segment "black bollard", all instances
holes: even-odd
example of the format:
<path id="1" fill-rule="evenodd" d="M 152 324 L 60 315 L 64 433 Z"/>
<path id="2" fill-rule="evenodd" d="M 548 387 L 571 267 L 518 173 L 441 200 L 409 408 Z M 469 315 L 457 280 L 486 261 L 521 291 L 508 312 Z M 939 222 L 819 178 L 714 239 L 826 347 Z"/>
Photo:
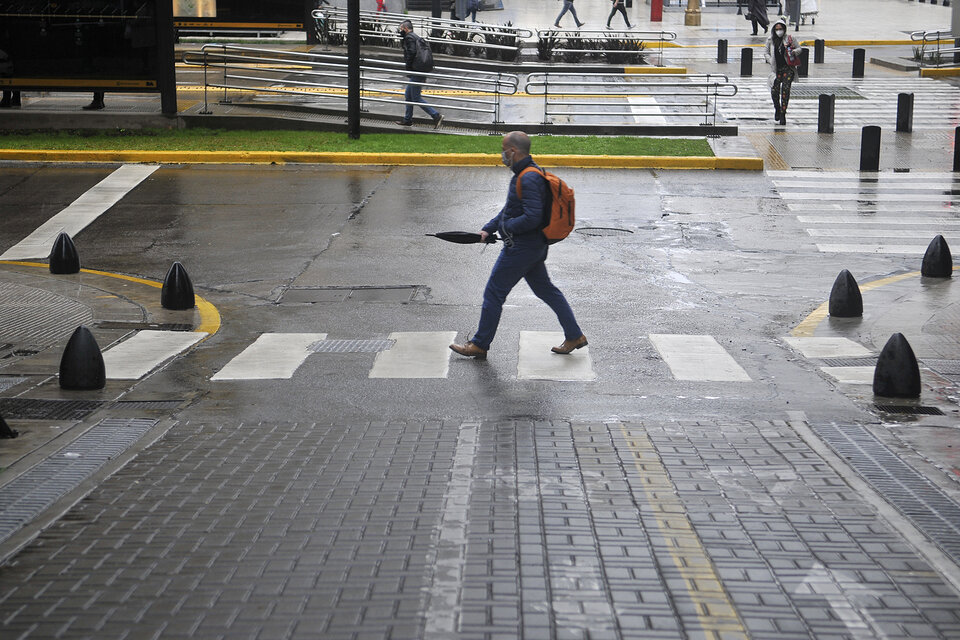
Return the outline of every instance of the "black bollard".
<path id="1" fill-rule="evenodd" d="M 863 306 L 862 295 L 857 282 L 848 270 L 843 269 L 836 278 L 829 297 L 829 316 L 847 318 L 863 316 Z"/>
<path id="2" fill-rule="evenodd" d="M 105 388 L 105 367 L 100 349 L 93 335 L 87 327 L 81 326 L 74 331 L 65 348 L 61 358 L 59 372 L 59 384 L 62 389 L 75 390 L 93 390 Z"/>
<path id="3" fill-rule="evenodd" d="M 953 172 L 960 172 L 960 125 L 955 130 L 954 151 Z"/>
<path id="4" fill-rule="evenodd" d="M 749 48 L 743 48 L 741 52 L 741 64 L 740 75 L 743 77 L 748 77 L 752 76 L 753 51 Z"/>
<path id="5" fill-rule="evenodd" d="M 864 77 L 865 57 L 865 50 L 861 48 L 853 50 L 853 66 L 852 77 L 856 78 L 860 78 Z"/>
<path id="6" fill-rule="evenodd" d="M 49 258 L 49 272 L 55 274 L 74 274 L 80 272 L 80 262 L 77 250 L 72 240 L 68 234 L 60 231 L 53 245 Z"/>
<path id="7" fill-rule="evenodd" d="M 718 39 L 717 59 L 717 63 L 722 64 L 726 64 L 728 61 L 728 41 L 725 39 Z"/>
<path id="8" fill-rule="evenodd" d="M 912 132 L 913 125 L 914 93 L 898 93 L 896 132 Z"/>
<path id="9" fill-rule="evenodd" d="M 11 439 L 15 438 L 19 436 L 19 432 L 9 427 L 9 426 L 2 416 L 0 416 L 0 439 Z"/>
<path id="10" fill-rule="evenodd" d="M 860 171 L 879 171 L 881 128 L 878 126 L 864 126 L 862 129 L 860 162 Z"/>
<path id="11" fill-rule="evenodd" d="M 910 344 L 901 333 L 895 333 L 889 339 L 880 354 L 875 370 L 873 384 L 873 391 L 876 396 L 905 398 L 918 398 L 921 393 L 921 381 L 918 363 Z"/>
<path id="12" fill-rule="evenodd" d="M 814 63 L 819 64 L 824 63 L 825 51 L 825 41 L 822 39 L 815 39 L 814 58 Z"/>
<path id="13" fill-rule="evenodd" d="M 834 126 L 835 106 L 836 96 L 833 94 L 819 94 L 819 100 L 818 123 L 818 133 L 834 133 Z"/>
<path id="14" fill-rule="evenodd" d="M 809 73 L 809 49 L 805 47 L 800 49 L 800 55 L 801 63 L 798 69 L 798 77 L 808 77 Z"/>
<path id="15" fill-rule="evenodd" d="M 951 251 L 943 236 L 938 234 L 929 244 L 922 261 L 921 276 L 930 277 L 948 278 L 952 276 L 953 268 Z"/>
<path id="16" fill-rule="evenodd" d="M 161 293 L 161 303 L 163 308 L 174 310 L 192 309 L 195 305 L 195 297 L 192 283 L 186 271 L 180 262 L 174 262 L 165 277 Z"/>

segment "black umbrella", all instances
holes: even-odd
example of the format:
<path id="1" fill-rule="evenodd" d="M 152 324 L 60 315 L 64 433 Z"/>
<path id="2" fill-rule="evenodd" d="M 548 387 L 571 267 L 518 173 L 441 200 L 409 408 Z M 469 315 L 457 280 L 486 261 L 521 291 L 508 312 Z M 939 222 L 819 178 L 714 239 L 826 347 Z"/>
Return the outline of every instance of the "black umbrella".
<path id="1" fill-rule="evenodd" d="M 451 231 L 449 232 L 441 232 L 425 235 L 439 238 L 446 241 L 459 244 L 473 244 L 481 242 L 481 236 L 479 233 L 459 231 Z M 497 242 L 498 238 L 495 233 L 489 235 L 486 240 L 487 243 Z"/>

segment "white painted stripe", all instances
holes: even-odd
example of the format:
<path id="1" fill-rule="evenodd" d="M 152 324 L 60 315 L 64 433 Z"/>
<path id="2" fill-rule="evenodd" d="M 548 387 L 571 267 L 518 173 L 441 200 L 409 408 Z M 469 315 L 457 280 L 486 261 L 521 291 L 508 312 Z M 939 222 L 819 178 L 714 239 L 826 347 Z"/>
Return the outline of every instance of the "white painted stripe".
<path id="1" fill-rule="evenodd" d="M 869 366 L 861 366 L 859 367 L 821 367 L 821 370 L 841 383 L 850 384 L 872 385 L 875 371 L 875 367 Z"/>
<path id="2" fill-rule="evenodd" d="M 905 207 L 900 204 L 891 204 L 854 202 L 842 203 L 787 203 L 788 210 L 810 214 L 825 213 L 836 213 L 855 212 L 862 215 L 882 213 L 891 214 L 895 213 L 904 214 Z M 936 205 L 929 205 L 925 208 L 914 206 L 909 207 L 909 216 L 934 215 L 941 215 L 960 210 L 960 202 L 955 204 L 943 203 Z"/>
<path id="3" fill-rule="evenodd" d="M 430 596 L 425 615 L 424 638 L 428 640 L 447 640 L 456 636 L 461 615 L 463 578 L 467 540 L 466 532 L 469 519 L 469 506 L 472 489 L 473 468 L 477 450 L 479 422 L 465 422 L 460 427 L 456 444 L 450 478 L 442 499 L 442 514 L 434 553 L 428 553 L 428 566 L 433 568 L 433 578 L 429 592 Z"/>
<path id="4" fill-rule="evenodd" d="M 23 240 L 0 256 L 1 260 L 18 260 L 48 257 L 57 236 L 61 232 L 65 232 L 72 238 L 99 217 L 157 169 L 160 165 L 123 165 L 81 196 L 65 209 L 51 218 Z"/>
<path id="5" fill-rule="evenodd" d="M 107 350 L 103 354 L 107 379 L 140 379 L 167 360 L 175 356 L 201 340 L 209 334 L 202 332 L 183 332 L 144 330 L 121 343 Z"/>
<path id="6" fill-rule="evenodd" d="M 231 380 L 289 379 L 312 352 L 309 348 L 315 342 L 326 339 L 327 333 L 266 333 L 259 336 L 257 340 L 232 360 L 210 379 L 216 381 Z"/>
<path id="7" fill-rule="evenodd" d="M 802 223 L 811 224 L 847 224 L 870 225 L 906 225 L 941 226 L 945 227 L 954 226 L 960 226 L 960 220 L 943 218 L 901 217 L 853 216 L 840 215 L 832 216 L 820 216 L 798 215 L 797 220 Z"/>
<path id="8" fill-rule="evenodd" d="M 650 334 L 650 339 L 661 356 L 670 368 L 675 378 L 679 380 L 698 381 L 751 381 L 750 377 L 711 335 Z"/>
<path id="9" fill-rule="evenodd" d="M 452 352 L 448 347 L 456 338 L 456 332 L 394 332 L 388 337 L 396 342 L 391 349 L 378 353 L 373 366 L 369 373 L 369 378 L 446 378 L 448 374 L 450 356 Z"/>
<path id="10" fill-rule="evenodd" d="M 843 229 L 806 229 L 807 234 L 813 237 L 844 238 L 912 238 L 932 240 L 936 233 L 935 231 L 929 231 L 906 229 L 895 230 L 850 228 Z M 943 233 L 943 237 L 950 242 L 960 240 L 960 234 Z"/>
<path id="11" fill-rule="evenodd" d="M 813 180 L 809 181 L 791 180 L 773 180 L 775 187 L 809 188 L 818 190 L 826 187 L 832 190 L 843 189 L 850 189 L 870 193 L 880 190 L 913 191 L 922 190 L 948 191 L 960 189 L 960 184 L 948 182 L 881 182 L 862 180 L 864 181 L 829 181 Z"/>
<path id="12" fill-rule="evenodd" d="M 633 119 L 639 124 L 659 126 L 665 126 L 667 122 L 656 100 L 651 96 L 628 96 L 627 100 L 631 105 L 631 112 L 634 114 Z"/>
<path id="13" fill-rule="evenodd" d="M 594 381 L 597 376 L 593 369 L 588 346 L 565 355 L 553 353 L 550 348 L 559 345 L 565 340 L 562 332 L 521 331 L 520 336 L 518 363 L 518 379 L 525 379 L 564 381 Z"/>
<path id="14" fill-rule="evenodd" d="M 936 194 L 880 193 L 844 193 L 825 191 L 815 193 L 811 192 L 780 192 L 782 199 L 799 200 L 849 200 L 856 201 L 915 202 L 920 201 L 935 202 L 960 202 L 960 195 Z"/>
<path id="15" fill-rule="evenodd" d="M 807 178 L 817 180 L 847 180 L 854 179 L 859 180 L 863 174 L 856 171 L 793 171 L 771 170 L 766 172 L 771 178 Z M 954 173 L 946 172 L 934 172 L 918 171 L 909 173 L 899 172 L 885 172 L 871 173 L 870 178 L 886 181 L 903 181 L 907 182 L 914 181 L 919 177 L 923 179 L 958 180 Z"/>
<path id="16" fill-rule="evenodd" d="M 906 245 L 866 244 L 818 244 L 815 245 L 819 251 L 829 253 L 851 253 L 895 255 L 922 255 L 925 253 L 929 243 L 914 246 Z"/>
<path id="17" fill-rule="evenodd" d="M 793 348 L 802 353 L 804 357 L 821 359 L 826 358 L 861 357 L 871 356 L 871 352 L 860 344 L 844 337 L 783 337 L 783 341 Z"/>

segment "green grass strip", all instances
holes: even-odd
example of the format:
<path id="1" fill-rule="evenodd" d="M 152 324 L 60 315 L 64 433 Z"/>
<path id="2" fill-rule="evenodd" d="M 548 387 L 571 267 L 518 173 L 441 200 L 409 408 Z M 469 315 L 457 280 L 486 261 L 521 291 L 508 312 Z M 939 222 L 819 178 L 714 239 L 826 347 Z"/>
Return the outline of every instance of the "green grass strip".
<path id="1" fill-rule="evenodd" d="M 358 140 L 350 140 L 345 133 L 304 131 L 260 131 L 193 129 L 174 130 L 159 129 L 155 130 L 71 131 L 22 131 L 0 132 L 0 149 L 67 150 L 228 151 L 354 152 L 447 153 L 488 153 L 500 155 L 501 136 L 460 136 L 437 134 L 400 134 L 380 133 L 362 134 Z M 532 154 L 640 156 L 714 156 L 705 139 L 584 136 L 534 136 Z"/>

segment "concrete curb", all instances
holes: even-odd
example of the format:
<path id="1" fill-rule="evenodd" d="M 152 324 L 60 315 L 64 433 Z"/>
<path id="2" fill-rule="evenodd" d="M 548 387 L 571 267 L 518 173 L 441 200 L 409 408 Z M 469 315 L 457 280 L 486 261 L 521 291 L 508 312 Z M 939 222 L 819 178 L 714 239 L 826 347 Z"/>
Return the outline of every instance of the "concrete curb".
<path id="1" fill-rule="evenodd" d="M 193 151 L 141 151 L 119 150 L 88 151 L 68 150 L 0 150 L 0 160 L 28 162 L 103 162 L 189 164 L 209 163 L 224 164 L 275 164 L 298 163 L 356 165 L 435 166 L 495 166 L 501 163 L 499 155 L 457 153 L 443 154 L 312 152 Z M 540 165 L 555 167 L 690 169 L 763 170 L 763 159 L 758 157 L 650 156 L 552 155 L 537 154 L 536 159 Z"/>

